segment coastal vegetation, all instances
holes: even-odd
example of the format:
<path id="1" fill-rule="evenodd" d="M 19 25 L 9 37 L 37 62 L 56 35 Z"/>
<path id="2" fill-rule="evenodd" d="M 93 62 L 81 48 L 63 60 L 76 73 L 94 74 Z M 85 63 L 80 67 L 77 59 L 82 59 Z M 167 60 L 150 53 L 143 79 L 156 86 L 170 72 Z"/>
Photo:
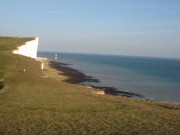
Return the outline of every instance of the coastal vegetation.
<path id="1" fill-rule="evenodd" d="M 134 134 L 143 134 L 176 135 L 180 134 L 180 104 L 164 103 L 155 101 L 139 99 L 134 99 L 126 97 L 106 95 L 98 95 L 94 93 L 95 89 L 90 87 L 64 82 L 67 77 L 62 75 L 62 71 L 58 71 L 49 66 L 50 62 L 46 61 L 44 73 L 40 68 L 40 62 L 30 58 L 18 55 L 12 54 L 12 50 L 28 41 L 34 38 L 20 38 L 0 37 L 0 117 L 0 134 L 19 134 L 43 134 L 41 135 L 57 134 L 64 135 L 68 134 L 83 135 L 96 135 L 94 134 L 103 135 Z"/>

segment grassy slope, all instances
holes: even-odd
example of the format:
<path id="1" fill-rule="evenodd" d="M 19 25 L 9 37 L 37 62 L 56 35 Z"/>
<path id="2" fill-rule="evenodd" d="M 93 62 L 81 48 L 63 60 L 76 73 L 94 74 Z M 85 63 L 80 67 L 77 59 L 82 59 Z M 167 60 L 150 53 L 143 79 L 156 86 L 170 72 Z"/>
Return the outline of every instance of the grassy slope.
<path id="1" fill-rule="evenodd" d="M 42 78 L 43 74 L 39 68 L 40 64 L 32 59 L 25 57 L 11 54 L 9 50 L 19 44 L 31 39 L 7 38 L 9 39 L 0 38 L 0 80 L 4 78 L 5 86 L 0 92 L 0 134 L 78 134 L 76 135 L 83 134 L 138 134 L 173 134 L 175 135 L 180 134 L 180 107 L 176 105 L 152 102 L 152 101 L 135 100 L 123 97 L 103 96 L 96 95 L 91 93 L 91 90 L 83 86 L 69 84 L 50 78 Z M 21 72 L 25 67 L 27 72 Z"/>

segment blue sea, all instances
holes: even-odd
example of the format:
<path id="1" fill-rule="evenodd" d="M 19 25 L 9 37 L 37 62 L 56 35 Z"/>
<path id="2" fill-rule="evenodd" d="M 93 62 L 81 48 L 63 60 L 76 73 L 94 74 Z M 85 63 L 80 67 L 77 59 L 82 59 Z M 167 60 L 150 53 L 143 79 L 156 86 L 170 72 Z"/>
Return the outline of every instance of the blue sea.
<path id="1" fill-rule="evenodd" d="M 180 59 L 155 58 L 143 57 L 122 56 L 106 55 L 85 54 L 65 53 L 58 53 L 58 62 L 68 63 L 70 67 L 77 69 L 82 72 L 99 80 L 100 80 L 100 83 L 85 82 L 84 84 L 87 84 L 97 86 L 105 86 L 114 87 L 121 91 L 131 92 L 142 95 L 146 98 L 168 102 L 173 102 L 180 103 Z M 51 59 L 55 59 L 54 58 L 55 53 L 49 52 L 38 52 L 38 57 L 46 57 Z"/>

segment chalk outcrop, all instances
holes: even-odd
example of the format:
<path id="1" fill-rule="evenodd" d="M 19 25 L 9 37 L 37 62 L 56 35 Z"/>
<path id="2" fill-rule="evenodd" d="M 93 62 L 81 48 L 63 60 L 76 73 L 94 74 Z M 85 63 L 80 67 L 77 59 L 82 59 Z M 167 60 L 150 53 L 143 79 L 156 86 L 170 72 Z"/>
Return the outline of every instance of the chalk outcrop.
<path id="1" fill-rule="evenodd" d="M 29 57 L 36 59 L 37 57 L 38 42 L 38 41 L 39 40 L 37 36 L 34 40 L 26 42 L 25 44 L 20 46 L 15 50 L 12 52 L 15 54 L 17 54 Z"/>

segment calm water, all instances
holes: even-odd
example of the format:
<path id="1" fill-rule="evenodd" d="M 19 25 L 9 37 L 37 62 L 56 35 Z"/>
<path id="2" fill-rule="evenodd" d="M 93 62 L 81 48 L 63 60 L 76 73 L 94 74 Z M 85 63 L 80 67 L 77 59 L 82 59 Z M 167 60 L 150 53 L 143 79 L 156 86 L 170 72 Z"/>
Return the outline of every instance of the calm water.
<path id="1" fill-rule="evenodd" d="M 100 80 L 100 83 L 90 83 L 91 85 L 104 86 L 109 86 L 114 87 L 120 90 L 137 93 L 142 95 L 147 98 L 166 101 L 176 102 L 180 103 L 180 59 L 174 59 L 154 58 L 138 57 L 122 56 L 100 55 L 82 54 L 62 53 L 58 53 L 58 61 L 71 64 L 70 66 L 79 70 L 86 74 L 94 77 Z M 39 57 L 46 57 L 54 60 L 54 53 L 40 52 L 38 54 Z"/>

